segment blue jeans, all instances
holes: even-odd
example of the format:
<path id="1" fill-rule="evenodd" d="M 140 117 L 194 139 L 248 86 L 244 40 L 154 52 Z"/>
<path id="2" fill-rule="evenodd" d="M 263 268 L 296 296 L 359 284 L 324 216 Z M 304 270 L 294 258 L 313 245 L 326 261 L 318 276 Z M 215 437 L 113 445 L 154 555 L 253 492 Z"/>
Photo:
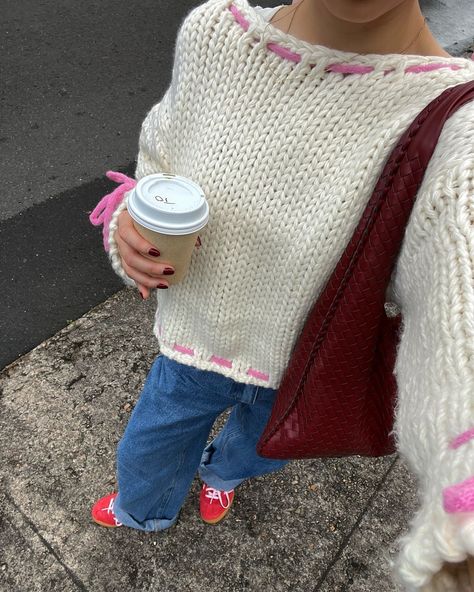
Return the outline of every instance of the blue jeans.
<path id="1" fill-rule="evenodd" d="M 154 361 L 117 449 L 117 467 L 118 495 L 114 504 L 114 512 L 118 520 L 126 526 L 147 531 L 163 530 L 174 524 L 197 471 L 206 484 L 219 490 L 231 490 L 246 479 L 280 469 L 289 461 L 264 458 L 257 455 L 255 446 L 270 414 L 276 390 L 235 381 L 221 374 L 184 365 L 161 354 Z M 224 427 L 216 438 L 206 446 L 207 439 L 216 418 L 229 407 L 233 408 Z"/>

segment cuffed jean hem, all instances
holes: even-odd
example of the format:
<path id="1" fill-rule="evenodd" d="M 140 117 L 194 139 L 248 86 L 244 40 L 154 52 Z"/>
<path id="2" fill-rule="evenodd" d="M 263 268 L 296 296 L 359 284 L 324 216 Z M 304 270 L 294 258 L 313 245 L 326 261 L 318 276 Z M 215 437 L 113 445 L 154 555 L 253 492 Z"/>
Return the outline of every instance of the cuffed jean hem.
<path id="1" fill-rule="evenodd" d="M 131 515 L 121 509 L 117 503 L 120 494 L 119 493 L 114 502 L 114 514 L 118 521 L 122 523 L 125 526 L 148 532 L 159 531 L 167 529 L 173 526 L 177 521 L 179 514 L 172 519 L 161 519 L 163 518 L 148 519 L 141 522 L 136 521 Z"/>
<path id="2" fill-rule="evenodd" d="M 209 486 L 222 491 L 229 491 L 235 488 L 242 483 L 245 479 L 224 480 L 217 476 L 206 464 L 210 460 L 211 454 L 212 442 L 207 445 L 203 452 L 200 465 L 198 471 L 200 477 L 204 483 Z"/>

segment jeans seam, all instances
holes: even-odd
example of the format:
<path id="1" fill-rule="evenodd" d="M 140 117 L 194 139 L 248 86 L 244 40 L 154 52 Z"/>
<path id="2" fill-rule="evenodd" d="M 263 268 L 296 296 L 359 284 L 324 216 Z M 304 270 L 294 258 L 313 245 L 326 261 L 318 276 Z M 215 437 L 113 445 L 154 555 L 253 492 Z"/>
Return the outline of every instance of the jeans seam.
<path id="1" fill-rule="evenodd" d="M 168 491 L 169 491 L 168 495 L 163 504 L 163 515 L 171 498 L 172 494 L 175 489 L 176 484 L 178 476 L 178 474 L 183 465 L 183 463 L 187 449 L 186 447 L 181 453 L 178 466 L 177 467 L 173 478 L 172 485 L 170 486 Z"/>
<path id="2" fill-rule="evenodd" d="M 256 388 L 254 396 L 251 404 L 254 405 L 256 402 L 260 386 L 256 386 Z"/>

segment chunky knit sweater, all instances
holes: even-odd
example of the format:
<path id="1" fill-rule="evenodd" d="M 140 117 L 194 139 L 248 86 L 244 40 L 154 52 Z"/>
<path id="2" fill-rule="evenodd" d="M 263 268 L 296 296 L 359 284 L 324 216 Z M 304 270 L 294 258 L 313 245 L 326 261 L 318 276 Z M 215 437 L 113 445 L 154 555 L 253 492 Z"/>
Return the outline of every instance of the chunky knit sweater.
<path id="1" fill-rule="evenodd" d="M 359 55 L 307 43 L 277 29 L 268 21 L 274 9 L 255 8 L 245 0 L 209 0 L 189 11 L 177 34 L 171 84 L 159 102 L 147 114 L 140 133 L 136 178 L 156 172 L 170 172 L 191 178 L 203 188 L 210 207 L 210 221 L 200 235 L 202 246 L 194 251 L 188 275 L 182 283 L 158 291 L 154 330 L 162 353 L 182 363 L 223 374 L 237 381 L 277 388 L 310 308 L 321 292 L 354 231 L 390 152 L 417 114 L 447 87 L 474 79 L 474 60 L 398 54 Z M 395 371 L 399 394 L 395 428 L 399 450 L 419 479 L 420 507 L 404 539 L 393 571 L 408 591 L 437 590 L 434 576 L 445 561 L 461 561 L 474 551 L 473 519 L 460 528 L 458 520 L 474 507 L 474 102 L 461 107 L 446 123 L 419 190 L 386 298 L 402 310 L 403 326 Z M 114 269 L 128 285 L 136 285 L 123 270 L 114 237 L 118 215 L 126 206 L 127 193 L 110 221 L 109 254 Z"/>

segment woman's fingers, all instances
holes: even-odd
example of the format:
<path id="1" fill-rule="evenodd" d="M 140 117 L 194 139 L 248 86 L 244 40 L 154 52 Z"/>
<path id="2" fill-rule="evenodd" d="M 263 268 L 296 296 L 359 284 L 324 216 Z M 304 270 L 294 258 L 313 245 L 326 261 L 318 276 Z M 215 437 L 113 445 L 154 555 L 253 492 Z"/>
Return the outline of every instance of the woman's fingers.
<path id="1" fill-rule="evenodd" d="M 161 288 L 168 287 L 168 283 L 165 278 L 152 277 L 143 273 L 139 271 L 135 268 L 129 266 L 123 259 L 122 264 L 123 268 L 127 275 L 134 280 L 143 287 L 150 288 L 150 289 L 157 288 Z"/>
<path id="2" fill-rule="evenodd" d="M 142 284 L 137 283 L 138 288 L 143 300 L 147 300 L 150 295 L 150 291 L 147 287 L 142 285 Z"/>
<path id="3" fill-rule="evenodd" d="M 157 288 L 160 284 L 168 286 L 168 283 L 163 276 L 172 275 L 174 270 L 170 264 L 160 261 L 156 258 L 149 256 L 150 250 L 155 253 L 159 252 L 138 233 L 131 222 L 131 216 L 125 211 L 119 215 L 119 226 L 115 234 L 115 238 L 122 262 L 123 267 L 128 276 L 144 287 L 149 288 Z"/>
<path id="4" fill-rule="evenodd" d="M 144 256 L 131 247 L 117 234 L 116 239 L 122 262 L 128 264 L 128 267 L 133 269 L 140 273 L 143 276 L 148 276 L 149 281 L 156 284 L 156 279 L 165 279 L 161 276 L 174 275 L 168 271 L 165 274 L 165 270 L 174 270 L 173 266 L 168 263 L 162 262 L 156 262 Z M 133 276 L 129 276 L 136 280 L 138 279 Z"/>
<path id="5" fill-rule="evenodd" d="M 150 256 L 158 258 L 159 254 L 158 249 L 139 234 L 133 225 L 132 218 L 126 209 L 118 216 L 117 223 L 118 226 L 116 236 L 118 236 L 131 248 L 146 257 Z"/>
<path id="6" fill-rule="evenodd" d="M 469 556 L 467 560 L 468 566 L 468 570 L 470 581 L 471 589 L 474 590 L 474 558 L 473 556 Z"/>

